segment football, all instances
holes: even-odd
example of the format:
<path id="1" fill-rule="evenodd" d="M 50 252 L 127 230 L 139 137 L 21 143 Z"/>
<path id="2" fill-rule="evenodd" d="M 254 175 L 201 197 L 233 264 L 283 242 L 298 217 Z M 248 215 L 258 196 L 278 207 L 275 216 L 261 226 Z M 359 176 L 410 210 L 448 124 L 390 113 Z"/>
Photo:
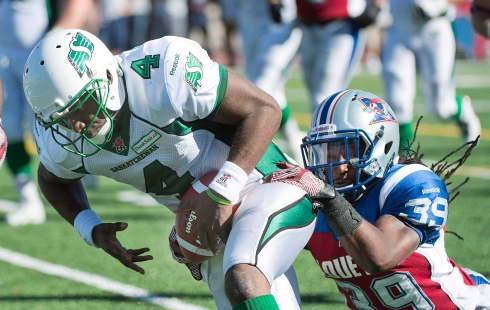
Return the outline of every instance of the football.
<path id="1" fill-rule="evenodd" d="M 187 211 L 185 212 L 177 213 L 175 225 L 178 243 L 183 254 L 186 259 L 193 264 L 199 264 L 214 256 L 213 252 L 208 249 L 203 249 L 200 244 L 199 240 L 197 224 L 197 217 L 194 211 Z M 209 184 L 214 178 L 217 172 L 213 172 L 206 175 L 194 183 L 184 195 L 180 201 L 185 201 L 191 199 L 207 189 Z M 225 245 L 218 236 L 219 249 L 222 250 Z M 230 206 L 233 208 L 232 214 L 234 214 L 240 204 Z"/>

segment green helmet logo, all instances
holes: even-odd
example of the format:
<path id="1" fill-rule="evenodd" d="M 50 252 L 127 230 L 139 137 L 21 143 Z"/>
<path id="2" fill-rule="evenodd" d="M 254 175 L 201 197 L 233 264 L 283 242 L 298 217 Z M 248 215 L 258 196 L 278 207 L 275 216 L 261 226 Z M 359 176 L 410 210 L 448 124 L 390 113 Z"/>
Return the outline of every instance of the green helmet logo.
<path id="1" fill-rule="evenodd" d="M 69 44 L 70 50 L 68 54 L 68 59 L 70 63 L 74 68 L 77 72 L 80 77 L 84 74 L 87 68 L 85 62 L 91 59 L 93 54 L 94 46 L 92 42 L 86 37 L 82 34 L 79 31 Z"/>

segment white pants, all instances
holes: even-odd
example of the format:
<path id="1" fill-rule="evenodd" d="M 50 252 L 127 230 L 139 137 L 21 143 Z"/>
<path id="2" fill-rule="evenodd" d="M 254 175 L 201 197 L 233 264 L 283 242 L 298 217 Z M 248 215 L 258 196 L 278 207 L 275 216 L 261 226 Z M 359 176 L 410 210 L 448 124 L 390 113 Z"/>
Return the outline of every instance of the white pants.
<path id="1" fill-rule="evenodd" d="M 401 124 L 411 123 L 413 116 L 414 103 L 417 86 L 417 72 L 420 71 L 422 81 L 421 86 L 428 113 L 437 115 L 444 120 L 456 114 L 457 104 L 455 98 L 456 93 L 453 76 L 453 72 L 456 46 L 453 32 L 448 18 L 442 17 L 430 20 L 423 24 L 403 25 L 396 24 L 388 29 L 382 51 L 383 75 L 383 80 L 385 91 L 385 99 L 390 105 Z"/>
<path id="2" fill-rule="evenodd" d="M 233 219 L 233 225 L 224 252 L 203 263 L 201 267 L 203 278 L 212 293 L 218 309 L 232 309 L 226 296 L 224 285 L 224 276 L 229 268 L 237 264 L 249 264 L 257 267 L 267 278 L 271 286 L 271 291 L 281 309 L 301 309 L 298 284 L 292 264 L 299 253 L 304 247 L 312 234 L 316 221 L 316 216 L 312 210 L 311 203 L 305 197 L 306 193 L 300 188 L 284 183 L 269 183 L 257 186 L 248 192 L 245 196 Z"/>
<path id="3" fill-rule="evenodd" d="M 334 93 L 346 89 L 359 63 L 366 44 L 365 31 L 362 29 L 354 29 L 349 20 L 337 20 L 324 25 L 305 25 L 300 23 L 303 36 L 300 48 L 300 53 L 302 60 L 302 66 L 304 78 L 310 94 L 310 99 L 311 111 L 314 111 L 319 104 L 326 98 Z"/>

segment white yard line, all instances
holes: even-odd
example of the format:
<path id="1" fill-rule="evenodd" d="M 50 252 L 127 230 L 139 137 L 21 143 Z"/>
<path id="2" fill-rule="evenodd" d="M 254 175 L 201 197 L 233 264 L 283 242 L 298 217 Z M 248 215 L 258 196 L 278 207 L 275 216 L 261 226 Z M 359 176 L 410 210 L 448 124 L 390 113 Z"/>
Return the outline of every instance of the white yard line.
<path id="1" fill-rule="evenodd" d="M 32 269 L 47 274 L 57 276 L 68 279 L 98 288 L 102 290 L 111 292 L 131 298 L 137 299 L 163 307 L 170 310 L 205 310 L 206 308 L 201 307 L 191 304 L 185 303 L 178 299 L 155 295 L 143 289 L 115 281 L 98 275 L 85 272 L 59 265 L 47 262 L 19 253 L 0 247 L 0 260 L 22 267 Z"/>

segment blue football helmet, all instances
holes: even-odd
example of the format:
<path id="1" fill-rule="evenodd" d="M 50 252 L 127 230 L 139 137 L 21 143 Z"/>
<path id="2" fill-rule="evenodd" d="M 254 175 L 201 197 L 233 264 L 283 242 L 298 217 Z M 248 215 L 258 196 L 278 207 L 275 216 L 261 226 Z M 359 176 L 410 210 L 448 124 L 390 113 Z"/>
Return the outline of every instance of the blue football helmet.
<path id="1" fill-rule="evenodd" d="M 384 177 L 389 168 L 398 162 L 399 134 L 399 125 L 392 110 L 386 102 L 374 94 L 365 91 L 348 89 L 334 94 L 325 99 L 317 108 L 312 117 L 309 131 L 301 146 L 304 166 L 313 172 L 318 177 L 335 187 L 338 192 L 343 194 L 349 201 L 357 201 L 370 185 Z M 342 169 L 343 166 L 355 171 L 350 178 L 341 180 L 334 178 L 334 169 Z"/>

